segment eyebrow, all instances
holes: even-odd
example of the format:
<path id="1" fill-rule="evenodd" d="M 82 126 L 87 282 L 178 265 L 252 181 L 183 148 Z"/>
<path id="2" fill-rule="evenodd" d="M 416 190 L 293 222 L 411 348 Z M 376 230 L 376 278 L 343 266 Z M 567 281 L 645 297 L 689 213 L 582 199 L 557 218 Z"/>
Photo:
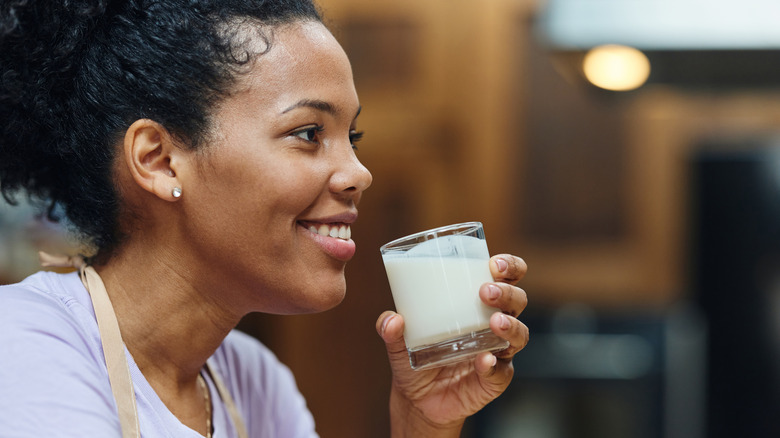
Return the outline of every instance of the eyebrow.
<path id="1" fill-rule="evenodd" d="M 304 99 L 299 101 L 282 111 L 282 115 L 295 109 L 303 107 L 312 108 L 316 110 L 322 111 L 334 116 L 340 112 L 339 108 L 330 103 L 326 101 L 313 99 Z M 359 106 L 357 111 L 355 115 L 355 119 L 359 115 L 362 109 L 362 106 Z"/>

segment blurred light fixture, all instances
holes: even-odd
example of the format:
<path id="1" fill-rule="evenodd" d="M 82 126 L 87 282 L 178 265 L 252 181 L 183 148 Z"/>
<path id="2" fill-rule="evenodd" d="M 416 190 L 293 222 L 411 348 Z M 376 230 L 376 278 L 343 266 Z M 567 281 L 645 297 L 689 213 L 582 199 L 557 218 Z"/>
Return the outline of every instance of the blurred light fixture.
<path id="1" fill-rule="evenodd" d="M 563 48 L 590 48 L 601 44 L 616 43 L 647 50 L 733 50 L 754 49 L 763 50 L 780 48 L 780 27 L 777 22 L 780 12 L 780 3 L 776 0 L 547 0 L 543 3 L 537 20 L 541 30 L 552 46 Z"/>
<path id="2" fill-rule="evenodd" d="M 583 59 L 582 69 L 587 80 L 594 85 L 601 88 L 614 91 L 627 91 L 637 89 L 646 82 L 650 74 L 650 63 L 646 55 L 637 49 L 627 46 L 610 44 L 595 47 L 588 51 Z"/>
<path id="3" fill-rule="evenodd" d="M 537 42 L 574 72 L 581 72 L 583 55 L 596 46 L 616 44 L 640 49 L 652 66 L 652 73 L 647 80 L 647 85 L 660 84 L 707 90 L 724 90 L 769 88 L 780 89 L 780 0 L 542 0 L 534 20 L 534 34 Z"/>

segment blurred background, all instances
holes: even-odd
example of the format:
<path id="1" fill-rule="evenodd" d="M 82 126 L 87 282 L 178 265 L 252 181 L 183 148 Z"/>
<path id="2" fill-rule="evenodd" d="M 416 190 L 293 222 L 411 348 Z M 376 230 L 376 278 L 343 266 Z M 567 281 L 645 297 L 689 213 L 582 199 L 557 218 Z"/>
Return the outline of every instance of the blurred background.
<path id="1" fill-rule="evenodd" d="M 378 247 L 405 234 L 448 223 L 482 220 L 491 252 L 519 254 L 530 264 L 523 284 L 531 303 L 521 318 L 531 329 L 531 343 L 515 359 L 516 377 L 505 394 L 467 422 L 463 437 L 780 437 L 780 148 L 780 4 L 773 0 L 397 0 L 391 1 L 321 0 L 326 20 L 352 60 L 363 111 L 358 126 L 367 133 L 357 154 L 375 176 L 353 231 L 359 253 L 347 268 L 348 296 L 339 308 L 317 315 L 285 317 L 250 314 L 239 327 L 266 342 L 293 370 L 324 438 L 388 436 L 389 368 L 374 323 L 380 312 L 393 306 Z M 58 227 L 37 219 L 33 208 L 0 208 L 0 282 L 16 281 L 37 270 L 36 247 L 62 251 L 73 245 Z"/>

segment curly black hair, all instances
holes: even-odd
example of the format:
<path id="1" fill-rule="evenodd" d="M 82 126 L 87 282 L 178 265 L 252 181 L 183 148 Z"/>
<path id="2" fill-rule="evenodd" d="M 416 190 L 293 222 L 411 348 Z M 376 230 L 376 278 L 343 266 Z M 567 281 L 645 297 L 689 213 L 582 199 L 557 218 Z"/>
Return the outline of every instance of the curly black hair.
<path id="1" fill-rule="evenodd" d="M 0 189 L 7 201 L 14 203 L 19 193 L 25 191 L 32 200 L 42 202 L 51 218 L 60 208 L 85 241 L 97 254 L 110 254 L 123 239 L 118 224 L 121 206 L 112 177 L 115 146 L 132 122 L 145 117 L 156 121 L 189 148 L 201 148 L 210 128 L 209 111 L 229 94 L 242 69 L 255 55 L 248 50 L 246 37 L 238 29 L 244 24 L 256 24 L 260 37 L 265 26 L 308 20 L 322 21 L 315 5 L 309 0 L 2 0 L 0 7 L 0 179 Z"/>

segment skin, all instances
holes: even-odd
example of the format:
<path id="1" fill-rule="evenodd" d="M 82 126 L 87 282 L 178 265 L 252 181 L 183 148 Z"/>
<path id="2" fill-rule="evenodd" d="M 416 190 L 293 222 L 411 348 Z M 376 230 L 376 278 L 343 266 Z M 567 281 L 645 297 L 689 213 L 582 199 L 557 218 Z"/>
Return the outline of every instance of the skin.
<path id="1" fill-rule="evenodd" d="M 245 314 L 256 311 L 281 314 L 319 312 L 339 304 L 345 293 L 344 267 L 356 250 L 352 239 L 319 236 L 308 229 L 325 225 L 347 226 L 356 219 L 359 200 L 371 183 L 371 175 L 356 157 L 352 142 L 360 109 L 347 56 L 328 30 L 318 22 L 301 22 L 275 27 L 272 49 L 255 60 L 250 71 L 240 77 L 234 93 L 215 109 L 212 135 L 205 149 L 196 152 L 181 146 L 162 125 L 148 119 L 137 120 L 126 131 L 114 172 L 125 213 L 119 222 L 129 237 L 106 264 L 97 267 L 114 306 L 124 341 L 146 378 L 172 413 L 192 429 L 205 434 L 206 410 L 196 378 L 203 365 Z M 394 435 L 430 432 L 427 436 L 456 436 L 465 417 L 502 392 L 511 378 L 511 356 L 527 342 L 527 330 L 514 318 L 508 318 L 509 328 L 504 329 L 497 314 L 490 326 L 513 345 L 504 353 L 478 357 L 472 364 L 450 368 L 463 376 L 449 379 L 445 374 L 413 373 L 401 358 L 403 318 L 388 312 L 379 319 L 380 334 L 387 343 L 394 374 L 391 408 Z M 494 272 L 502 290 L 498 299 L 488 298 L 487 284 L 479 292 L 486 302 L 516 317 L 525 305 L 525 293 L 510 284 L 523 276 L 525 264 L 511 256 L 500 256 L 507 268 Z M 182 188 L 181 198 L 171 194 L 174 187 Z M 453 407 L 442 412 L 437 406 Z"/>

